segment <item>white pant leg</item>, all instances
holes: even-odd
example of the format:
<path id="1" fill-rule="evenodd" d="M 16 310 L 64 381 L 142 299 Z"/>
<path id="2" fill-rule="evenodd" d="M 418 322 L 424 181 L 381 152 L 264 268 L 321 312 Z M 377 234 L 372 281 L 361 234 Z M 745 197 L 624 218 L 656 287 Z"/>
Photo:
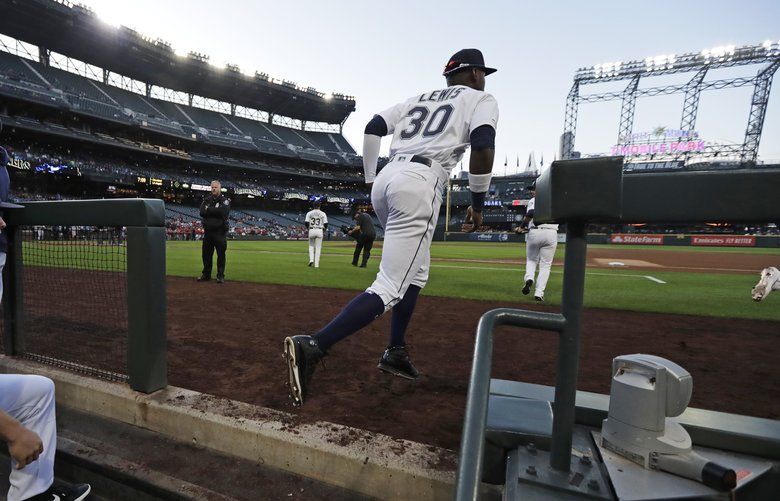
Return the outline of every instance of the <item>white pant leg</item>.
<path id="1" fill-rule="evenodd" d="M 422 257 L 421 264 L 411 282 L 411 284 L 416 286 L 420 288 L 424 288 L 427 283 L 429 277 L 430 263 L 430 243 L 425 249 L 425 251 Z M 435 217 L 438 218 L 438 213 Z"/>
<path id="2" fill-rule="evenodd" d="M 309 258 L 309 262 L 313 264 L 315 255 L 314 248 L 314 236 L 312 230 L 310 230 L 309 233 L 308 242 Z"/>
<path id="3" fill-rule="evenodd" d="M 2 272 L 6 263 L 7 254 L 4 252 L 0 252 L 0 301 L 2 300 L 4 289 L 3 291 L 3 287 Z"/>
<path id="4" fill-rule="evenodd" d="M 543 297 L 550 274 L 552 264 L 557 244 L 557 231 L 552 229 L 539 229 L 534 231 L 540 234 L 539 237 L 541 244 L 539 251 L 539 272 L 536 284 L 536 289 L 535 296 Z"/>
<path id="5" fill-rule="evenodd" d="M 15 469 L 16 462 L 12 460 L 12 471 L 9 478 L 10 483 L 7 501 L 16 501 L 29 498 L 47 490 L 53 481 L 54 460 L 56 448 L 56 426 L 54 384 L 51 380 L 42 376 L 30 375 L 12 375 L 0 374 L 0 409 L 18 421 L 26 428 L 34 432 L 41 438 L 44 450 L 38 459 L 19 471 Z"/>
<path id="6" fill-rule="evenodd" d="M 431 242 L 442 200 L 441 180 L 436 170 L 420 164 L 403 162 L 391 162 L 382 171 L 375 181 L 372 191 L 372 205 L 385 231 L 380 268 L 375 281 L 367 290 L 378 295 L 384 302 L 386 312 L 402 299 L 411 282 L 421 287 L 427 282 Z"/>
<path id="7" fill-rule="evenodd" d="M 318 230 L 314 236 L 314 265 L 317 269 L 319 266 L 321 251 L 323 240 L 323 230 Z"/>
<path id="8" fill-rule="evenodd" d="M 536 230 L 531 230 L 526 235 L 526 269 L 524 279 L 524 281 L 531 280 L 535 280 L 535 276 L 537 265 L 539 258 L 539 242 L 537 237 L 536 239 Z"/>

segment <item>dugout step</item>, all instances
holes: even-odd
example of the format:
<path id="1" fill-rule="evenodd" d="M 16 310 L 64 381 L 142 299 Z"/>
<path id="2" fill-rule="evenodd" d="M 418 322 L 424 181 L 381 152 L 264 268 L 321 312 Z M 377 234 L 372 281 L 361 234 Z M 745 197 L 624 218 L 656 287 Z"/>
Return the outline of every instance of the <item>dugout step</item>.
<path id="1" fill-rule="evenodd" d="M 91 483 L 95 496 L 88 499 L 110 499 L 114 501 L 140 501 L 164 499 L 187 500 L 246 500 L 269 499 L 314 500 L 368 500 L 365 496 L 320 482 L 270 468 L 261 464 L 214 452 L 193 444 L 172 440 L 154 432 L 116 421 L 58 406 L 57 411 L 59 437 L 55 471 L 58 477 L 70 482 L 76 481 Z"/>

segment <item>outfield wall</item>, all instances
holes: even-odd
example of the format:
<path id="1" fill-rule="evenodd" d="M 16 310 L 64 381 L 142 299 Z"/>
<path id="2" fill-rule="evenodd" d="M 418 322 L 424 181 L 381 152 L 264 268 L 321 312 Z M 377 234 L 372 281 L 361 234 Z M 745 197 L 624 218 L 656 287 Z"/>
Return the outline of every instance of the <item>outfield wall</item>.
<path id="1" fill-rule="evenodd" d="M 780 248 L 780 236 L 765 236 L 725 234 L 701 234 L 697 235 L 675 234 L 664 234 L 615 233 L 611 234 L 588 234 L 587 238 L 588 244 L 608 244 L 632 246 L 631 245 L 712 247 Z M 521 243 L 525 241 L 525 235 L 520 235 L 513 233 L 472 233 L 452 232 L 445 235 L 444 232 L 437 232 L 433 239 L 437 241 L 460 242 L 512 242 Z M 558 243 L 565 243 L 565 234 L 559 233 Z"/>

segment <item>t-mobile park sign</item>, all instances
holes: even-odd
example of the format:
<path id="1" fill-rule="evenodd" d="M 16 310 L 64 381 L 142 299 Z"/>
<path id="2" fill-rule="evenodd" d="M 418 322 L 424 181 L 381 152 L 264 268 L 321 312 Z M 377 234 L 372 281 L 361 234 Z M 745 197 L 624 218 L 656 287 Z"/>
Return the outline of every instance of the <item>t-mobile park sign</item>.
<path id="1" fill-rule="evenodd" d="M 705 141 L 699 139 L 698 131 L 671 129 L 660 127 L 651 132 L 643 132 L 633 133 L 619 139 L 621 143 L 610 148 L 613 155 L 630 156 L 660 154 L 669 154 L 687 152 L 697 152 L 704 151 L 706 146 Z"/>

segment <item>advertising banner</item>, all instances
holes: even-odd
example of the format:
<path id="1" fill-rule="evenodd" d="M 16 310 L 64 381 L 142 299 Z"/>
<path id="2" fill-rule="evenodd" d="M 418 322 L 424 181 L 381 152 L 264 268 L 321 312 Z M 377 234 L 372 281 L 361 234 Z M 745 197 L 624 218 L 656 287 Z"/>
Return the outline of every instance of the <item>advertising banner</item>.
<path id="1" fill-rule="evenodd" d="M 717 235 L 693 235 L 691 238 L 691 244 L 695 246 L 718 246 L 741 247 L 754 247 L 756 244 L 756 236 Z"/>
<path id="2" fill-rule="evenodd" d="M 640 245 L 663 245 L 663 235 L 645 234 L 612 234 L 609 238 L 609 242 L 615 244 Z"/>

